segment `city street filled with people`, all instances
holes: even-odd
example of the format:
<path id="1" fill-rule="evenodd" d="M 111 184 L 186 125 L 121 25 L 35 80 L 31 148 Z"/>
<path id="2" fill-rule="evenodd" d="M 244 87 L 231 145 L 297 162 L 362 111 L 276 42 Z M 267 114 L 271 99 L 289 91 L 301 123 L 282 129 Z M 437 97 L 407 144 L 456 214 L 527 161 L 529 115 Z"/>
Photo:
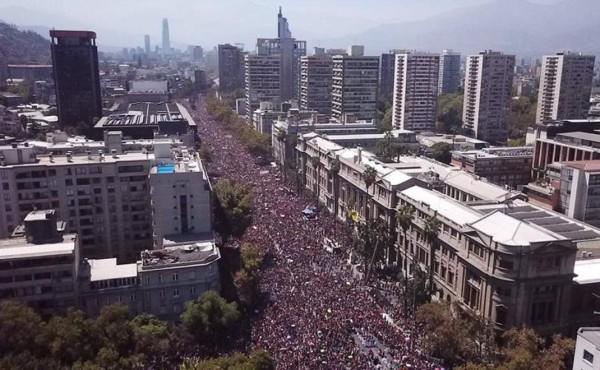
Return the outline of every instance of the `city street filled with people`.
<path id="1" fill-rule="evenodd" d="M 393 297 L 394 292 L 378 290 L 376 282 L 366 285 L 347 262 L 352 243 L 352 234 L 348 227 L 322 209 L 314 220 L 302 216 L 302 210 L 317 204 L 308 194 L 296 194 L 294 186 L 285 186 L 276 168 L 256 164 L 255 158 L 247 151 L 239 140 L 209 116 L 200 97 L 195 110 L 190 109 L 198 126 L 198 138 L 210 148 L 211 160 L 205 163 L 208 173 L 214 176 L 211 181 L 227 178 L 251 188 L 253 199 L 252 223 L 240 243 L 252 243 L 273 257 L 262 273 L 261 288 L 269 302 L 252 314 L 252 346 L 269 350 L 279 369 L 433 369 L 440 368 L 419 349 L 423 334 L 412 318 L 406 318 L 403 309 Z M 332 253 L 323 248 L 324 236 L 337 241 L 342 247 L 342 253 Z"/>

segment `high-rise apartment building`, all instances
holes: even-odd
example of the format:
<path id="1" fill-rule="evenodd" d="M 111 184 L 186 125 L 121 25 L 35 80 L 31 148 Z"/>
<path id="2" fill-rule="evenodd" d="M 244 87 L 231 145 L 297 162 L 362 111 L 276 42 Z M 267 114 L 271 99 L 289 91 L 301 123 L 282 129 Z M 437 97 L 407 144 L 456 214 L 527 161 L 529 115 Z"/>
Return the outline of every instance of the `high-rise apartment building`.
<path id="1" fill-rule="evenodd" d="M 331 116 L 331 95 L 332 87 L 333 65 L 332 57 L 330 55 L 322 54 L 323 55 L 303 56 L 301 59 L 301 83 L 300 106 L 301 110 L 313 110 L 319 113 L 327 116 Z"/>
<path id="2" fill-rule="evenodd" d="M 515 62 L 515 55 L 506 55 L 500 52 L 488 50 L 475 55 L 469 55 L 467 59 L 463 113 L 463 127 L 471 132 L 477 139 L 504 144 L 508 138 L 508 128 Z"/>
<path id="3" fill-rule="evenodd" d="M 583 119 L 587 118 L 590 106 L 590 99 L 594 72 L 595 56 L 576 54 L 567 52 L 543 57 L 536 117 L 536 122 L 540 123 L 548 121 L 566 119 Z"/>
<path id="4" fill-rule="evenodd" d="M 168 19 L 164 18 L 162 22 L 162 49 L 163 53 L 170 53 L 171 48 L 170 43 L 170 37 Z"/>
<path id="5" fill-rule="evenodd" d="M 52 59 L 59 121 L 61 127 L 73 127 L 82 123 L 91 129 L 94 119 L 102 117 L 102 99 L 99 78 L 99 69 L 97 49 L 95 42 L 96 33 L 88 31 L 76 31 L 50 30 Z"/>
<path id="6" fill-rule="evenodd" d="M 395 60 L 395 53 L 391 52 L 387 53 L 382 53 L 380 62 L 379 83 L 379 94 L 384 97 L 392 98 L 394 87 Z"/>
<path id="7" fill-rule="evenodd" d="M 338 119 L 343 119 L 344 114 L 351 114 L 360 120 L 370 120 L 376 117 L 377 107 L 376 109 L 379 69 L 379 57 L 366 56 L 360 55 L 334 55 L 333 60 L 332 106 L 332 117 Z"/>
<path id="8" fill-rule="evenodd" d="M 145 46 L 144 50 L 146 54 L 146 55 L 150 55 L 151 51 L 151 47 L 150 36 L 146 34 L 144 37 L 144 46 Z"/>
<path id="9" fill-rule="evenodd" d="M 281 59 L 278 55 L 245 55 L 245 78 L 246 100 L 246 121 L 251 123 L 254 110 L 258 109 L 261 102 L 272 102 L 276 103 L 281 101 L 280 79 Z"/>
<path id="10" fill-rule="evenodd" d="M 242 50 L 236 46 L 228 44 L 223 44 L 218 46 L 219 79 L 219 88 L 221 92 L 231 92 L 237 89 L 244 89 L 244 54 Z"/>
<path id="11" fill-rule="evenodd" d="M 436 117 L 439 68 L 440 58 L 439 54 L 411 52 L 396 54 L 394 94 L 393 107 L 393 125 L 397 128 L 414 131 L 426 131 L 435 129 Z"/>
<path id="12" fill-rule="evenodd" d="M 461 54 L 450 50 L 443 50 L 443 51 L 440 57 L 439 76 L 439 84 L 438 93 L 441 94 L 457 93 L 460 88 L 460 64 Z"/>

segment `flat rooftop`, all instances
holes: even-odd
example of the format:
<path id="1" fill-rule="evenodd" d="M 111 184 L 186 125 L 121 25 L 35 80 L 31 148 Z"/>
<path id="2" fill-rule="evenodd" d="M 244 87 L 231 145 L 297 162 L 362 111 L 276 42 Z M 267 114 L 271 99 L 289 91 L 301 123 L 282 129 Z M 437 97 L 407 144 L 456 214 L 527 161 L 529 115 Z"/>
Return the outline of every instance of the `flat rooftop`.
<path id="1" fill-rule="evenodd" d="M 524 147 L 496 148 L 486 148 L 478 150 L 459 151 L 455 151 L 451 154 L 459 156 L 465 156 L 477 158 L 501 158 L 524 157 L 533 157 L 534 147 L 530 146 L 526 146 Z"/>
<path id="2" fill-rule="evenodd" d="M 25 237 L 12 238 L 0 240 L 0 260 L 23 259 L 49 257 L 53 256 L 70 255 L 74 253 L 77 238 L 77 234 L 67 234 L 62 236 L 62 241 L 53 243 L 37 244 L 32 244 L 27 241 Z"/>
<path id="3" fill-rule="evenodd" d="M 175 267 L 180 267 L 190 265 L 206 264 L 218 260 L 220 255 L 216 246 L 213 240 L 205 240 L 201 241 L 196 241 L 189 244 L 174 246 L 159 250 L 149 250 L 142 252 L 141 266 L 138 262 L 138 266 L 141 270 Z"/>
<path id="4" fill-rule="evenodd" d="M 161 123 L 187 123 L 188 126 L 195 126 L 195 122 L 184 107 L 177 103 L 151 102 L 137 102 L 129 104 L 122 104 L 117 108 L 117 112 L 101 118 L 99 122 L 95 125 L 95 128 L 114 128 L 141 127 L 148 126 L 152 127 L 157 126 Z"/>
<path id="5" fill-rule="evenodd" d="M 462 205 L 457 201 L 443 194 L 417 186 L 401 191 L 401 194 L 415 201 L 427 204 L 430 208 L 439 214 L 461 226 L 474 222 L 482 218 L 482 214 L 467 206 Z"/>
<path id="6" fill-rule="evenodd" d="M 600 142 L 600 135 L 591 133 L 583 132 L 571 132 L 567 133 L 560 133 L 556 135 L 556 138 L 564 137 L 569 138 L 578 139 L 596 142 Z"/>
<path id="7" fill-rule="evenodd" d="M 88 260 L 90 267 L 90 281 L 97 281 L 117 279 L 122 278 L 137 277 L 137 267 L 136 263 L 128 264 L 117 264 L 117 258 L 108 258 L 106 259 L 102 259 Z"/>
<path id="8" fill-rule="evenodd" d="M 562 166 L 570 167 L 588 172 L 593 172 L 600 171 L 600 160 L 593 160 L 591 161 L 582 161 L 564 162 L 560 162 L 564 165 Z"/>

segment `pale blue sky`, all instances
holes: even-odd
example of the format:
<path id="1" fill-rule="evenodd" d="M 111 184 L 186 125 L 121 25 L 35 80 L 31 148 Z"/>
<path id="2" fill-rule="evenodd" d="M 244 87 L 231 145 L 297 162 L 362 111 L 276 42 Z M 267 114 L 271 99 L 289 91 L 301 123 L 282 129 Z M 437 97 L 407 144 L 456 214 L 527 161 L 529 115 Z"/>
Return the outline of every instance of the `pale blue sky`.
<path id="1" fill-rule="evenodd" d="M 278 6 L 282 5 L 295 37 L 319 43 L 319 41 L 357 33 L 383 23 L 425 19 L 457 8 L 485 3 L 493 0 L 101 0 L 0 0 L 0 19 L 20 25 L 43 26 L 61 28 L 86 28 L 98 31 L 98 41 L 100 45 L 119 46 L 137 44 L 142 45 L 141 35 L 150 33 L 153 45 L 159 42 L 161 19 L 165 17 L 169 18 L 172 39 L 174 43 L 210 46 L 224 42 L 242 42 L 249 46 L 258 37 L 273 37 L 276 33 L 276 15 Z M 553 3 L 560 0 L 528 0 L 537 3 Z"/>

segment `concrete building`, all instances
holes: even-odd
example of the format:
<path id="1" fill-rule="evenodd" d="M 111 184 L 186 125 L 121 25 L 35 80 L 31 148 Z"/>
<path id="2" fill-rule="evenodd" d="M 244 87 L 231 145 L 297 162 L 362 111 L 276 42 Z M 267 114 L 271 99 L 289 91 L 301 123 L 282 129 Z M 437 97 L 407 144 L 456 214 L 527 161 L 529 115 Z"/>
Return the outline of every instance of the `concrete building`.
<path id="1" fill-rule="evenodd" d="M 380 64 L 379 79 L 379 92 L 380 96 L 387 97 L 392 99 L 394 90 L 394 81 L 396 60 L 395 57 L 395 52 L 391 51 L 390 52 L 381 54 Z"/>
<path id="2" fill-rule="evenodd" d="M 93 317 L 98 315 L 103 307 L 112 304 L 121 304 L 128 307 L 131 315 L 137 315 L 145 313 L 153 314 L 163 319 L 177 319 L 185 307 L 186 302 L 197 298 L 208 290 L 220 291 L 220 282 L 218 264 L 220 254 L 212 239 L 174 246 L 158 250 L 150 250 L 142 252 L 140 261 L 129 264 L 118 264 L 115 258 L 92 260 L 84 260 L 81 265 L 79 278 L 80 292 L 80 306 L 88 316 Z"/>
<path id="3" fill-rule="evenodd" d="M 506 186 L 516 189 L 520 186 L 528 184 L 531 179 L 531 168 L 533 161 L 533 147 L 502 147 L 500 148 L 486 148 L 478 150 L 458 151 L 452 151 L 452 157 L 451 164 L 458 167 L 467 172 L 480 177 L 486 178 L 490 182 L 502 186 Z"/>
<path id="4" fill-rule="evenodd" d="M 271 102 L 275 104 L 281 102 L 280 76 L 281 64 L 281 57 L 274 55 L 245 55 L 245 78 L 246 100 L 246 122 L 251 122 L 255 110 L 259 108 L 261 102 Z"/>
<path id="5" fill-rule="evenodd" d="M 584 161 L 563 162 L 561 167 L 560 178 L 560 198 L 559 209 L 569 217 L 579 220 L 600 228 L 600 160 Z"/>
<path id="6" fill-rule="evenodd" d="M 449 144 L 453 150 L 477 150 L 489 147 L 489 143 L 485 141 L 462 135 L 443 134 L 427 133 L 422 133 L 416 136 L 422 146 L 429 149 L 434 145 L 441 142 Z"/>
<path id="7" fill-rule="evenodd" d="M 344 133 L 340 134 L 321 134 L 330 141 L 346 148 L 362 148 L 365 150 L 376 152 L 378 143 L 386 138 L 386 134 L 382 133 L 361 133 L 357 134 Z M 414 132 L 406 130 L 394 130 L 390 131 L 390 142 L 400 146 L 404 151 L 414 153 L 418 152 L 419 145 Z"/>
<path id="8" fill-rule="evenodd" d="M 244 52 L 236 46 L 228 44 L 218 45 L 219 81 L 219 90 L 222 92 L 229 93 L 239 89 L 244 89 Z"/>
<path id="9" fill-rule="evenodd" d="M 146 34 L 144 37 L 144 51 L 148 57 L 151 54 L 152 48 L 151 49 L 150 35 Z"/>
<path id="10" fill-rule="evenodd" d="M 450 50 L 444 50 L 440 56 L 438 94 L 450 94 L 459 92 L 461 80 L 460 72 L 461 60 L 461 54 Z"/>
<path id="11" fill-rule="evenodd" d="M 393 104 L 393 114 L 392 125 L 397 128 L 419 132 L 433 130 L 436 124 L 439 68 L 440 58 L 439 54 L 410 52 L 396 54 L 395 65 L 394 93 Z"/>
<path id="12" fill-rule="evenodd" d="M 339 120 L 343 120 L 343 116 L 350 113 L 360 120 L 370 120 L 376 118 L 377 106 L 376 108 L 379 70 L 379 57 L 374 57 L 359 55 L 334 55 L 333 60 L 332 108 L 332 117 Z"/>
<path id="13" fill-rule="evenodd" d="M 573 363 L 573 370 L 596 370 L 600 369 L 600 328 L 596 327 L 582 327 L 577 332 L 577 336 L 576 345 Z"/>
<path id="14" fill-rule="evenodd" d="M 151 102 L 156 103 L 165 103 L 170 102 L 170 96 L 168 84 L 168 81 L 160 80 L 135 80 L 129 82 L 129 90 L 123 96 L 123 102 L 127 104 L 138 103 L 147 103 Z"/>
<path id="15" fill-rule="evenodd" d="M 79 241 L 76 234 L 65 234 L 65 222 L 57 222 L 56 212 L 52 210 L 39 210 L 28 213 L 24 220 L 23 225 L 17 229 L 11 238 L 4 238 L 0 240 L 0 300 L 16 300 L 26 303 L 42 314 L 65 313 L 67 308 L 76 306 L 78 289 L 76 280 L 79 266 Z"/>
<path id="16" fill-rule="evenodd" d="M 595 57 L 565 52 L 554 55 L 548 55 L 543 57 L 536 118 L 536 123 L 565 119 L 583 119 L 588 117 L 594 71 Z"/>
<path id="17" fill-rule="evenodd" d="M 129 103 L 115 104 L 111 109 L 108 115 L 101 118 L 94 127 L 97 137 L 102 137 L 105 131 L 121 131 L 124 137 L 139 139 L 153 139 L 156 134 L 183 137 L 187 137 L 187 146 L 193 146 L 195 139 L 195 135 L 197 128 L 195 121 L 184 106 L 178 103 L 150 102 L 127 104 Z"/>
<path id="18" fill-rule="evenodd" d="M 406 236 L 399 229 L 398 242 L 399 264 L 409 276 L 418 268 L 433 274 L 434 299 L 458 303 L 463 308 L 491 321 L 497 329 L 505 330 L 511 327 L 527 326 L 544 333 L 553 333 L 567 328 L 575 257 L 577 248 L 573 240 L 542 226 L 519 217 L 514 210 L 496 205 L 476 207 L 468 207 L 448 197 L 434 191 L 415 186 L 399 192 L 399 205 L 409 205 L 415 209 L 415 216 Z M 434 217 L 441 222 L 440 232 L 432 244 L 424 237 L 424 225 L 428 217 Z"/>
<path id="19" fill-rule="evenodd" d="M 331 117 L 331 112 L 333 65 L 332 59 L 330 55 L 322 54 L 324 55 L 301 56 L 301 77 L 300 108 L 304 110 L 314 110 L 321 114 Z"/>
<path id="20" fill-rule="evenodd" d="M 168 144 L 155 147 L 154 158 L 154 164 L 150 170 L 149 179 L 151 198 L 151 209 L 153 217 L 153 244 L 155 249 L 162 249 L 165 245 L 164 239 L 172 239 L 179 240 L 183 236 L 190 235 L 194 236 L 212 234 L 211 203 L 211 184 L 198 156 L 194 151 L 184 148 L 172 150 Z"/>
<path id="21" fill-rule="evenodd" d="M 165 54 L 170 54 L 171 50 L 170 40 L 170 36 L 168 20 L 169 19 L 165 18 L 162 21 L 162 52 Z"/>
<path id="22" fill-rule="evenodd" d="M 99 78 L 98 51 L 95 43 L 96 33 L 88 31 L 68 31 L 50 30 L 52 60 L 59 120 L 61 127 L 75 127 L 82 122 L 91 130 L 93 123 L 93 119 L 102 117 L 102 99 Z"/>
<path id="23" fill-rule="evenodd" d="M 515 56 L 487 50 L 476 55 L 469 55 L 467 59 L 463 113 L 463 127 L 471 131 L 476 138 L 495 143 L 505 143 L 508 138 L 508 129 L 510 108 L 515 61 Z"/>

